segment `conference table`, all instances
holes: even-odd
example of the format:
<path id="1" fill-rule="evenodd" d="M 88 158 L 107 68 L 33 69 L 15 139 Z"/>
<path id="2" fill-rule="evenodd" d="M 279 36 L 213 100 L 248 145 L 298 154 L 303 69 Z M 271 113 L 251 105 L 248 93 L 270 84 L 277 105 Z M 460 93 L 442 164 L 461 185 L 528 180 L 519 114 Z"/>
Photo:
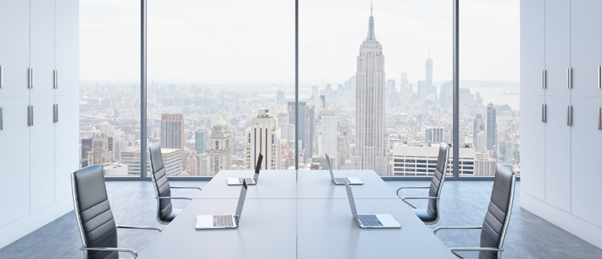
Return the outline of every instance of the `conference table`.
<path id="1" fill-rule="evenodd" d="M 354 170 L 334 171 L 335 177 L 360 177 L 364 185 L 352 185 L 356 206 L 359 214 L 390 214 L 402 225 L 401 229 L 361 229 L 354 221 L 344 185 L 334 185 L 331 181 L 329 171 L 323 170 L 300 171 L 284 170 L 261 171 L 258 184 L 249 186 L 238 229 L 195 230 L 196 216 L 202 214 L 209 215 L 234 214 L 242 186 L 227 186 L 226 177 L 253 177 L 253 171 L 249 170 L 234 171 L 220 171 L 184 209 L 138 256 L 143 259 L 188 258 L 300 258 L 304 259 L 329 258 L 456 258 L 440 240 L 415 215 L 410 208 L 397 197 L 394 192 L 373 170 Z"/>

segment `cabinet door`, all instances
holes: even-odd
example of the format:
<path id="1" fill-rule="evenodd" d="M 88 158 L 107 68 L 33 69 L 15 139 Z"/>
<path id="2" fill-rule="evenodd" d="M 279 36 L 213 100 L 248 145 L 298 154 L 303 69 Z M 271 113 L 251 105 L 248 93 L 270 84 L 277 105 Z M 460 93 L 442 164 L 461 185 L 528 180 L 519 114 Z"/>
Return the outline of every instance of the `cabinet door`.
<path id="1" fill-rule="evenodd" d="M 545 132 L 545 145 L 546 149 L 545 162 L 546 202 L 558 208 L 570 213 L 570 193 L 571 181 L 570 173 L 571 145 L 570 138 L 571 127 L 567 125 L 567 108 L 570 103 L 570 97 L 558 96 L 546 96 L 547 110 L 547 120 Z"/>
<path id="2" fill-rule="evenodd" d="M 33 212 L 53 203 L 54 203 L 54 159 L 55 161 L 54 146 L 55 141 L 54 137 L 53 112 L 54 96 L 31 96 L 30 103 L 34 109 L 34 125 L 29 127 L 30 137 L 30 193 L 31 197 L 30 202 L 30 206 L 31 212 Z"/>
<path id="3" fill-rule="evenodd" d="M 53 74 L 55 66 L 55 41 L 54 37 L 55 33 L 55 4 L 54 0 L 30 0 L 30 11 L 31 19 L 30 34 L 31 38 L 30 45 L 30 66 L 33 70 L 33 87 L 30 91 L 30 96 L 47 96 L 54 95 L 53 84 Z"/>
<path id="4" fill-rule="evenodd" d="M 29 95 L 27 88 L 29 61 L 29 1 L 23 1 L 0 0 L 0 65 L 3 69 L 3 87 L 0 91 L 0 97 L 27 96 Z"/>
<path id="5" fill-rule="evenodd" d="M 545 67 L 547 71 L 547 84 L 546 95 L 556 95 L 569 96 L 570 91 L 567 87 L 567 70 L 570 66 L 570 0 L 556 0 L 552 1 L 546 1 L 545 8 L 546 12 L 545 27 Z"/>
<path id="6" fill-rule="evenodd" d="M 56 68 L 58 72 L 58 88 L 55 90 L 57 95 L 77 95 L 79 91 L 79 0 L 56 0 Z"/>
<path id="7" fill-rule="evenodd" d="M 534 0 L 530 1 L 520 1 L 520 17 L 521 21 L 520 30 L 521 35 L 520 48 L 521 62 L 520 66 L 521 72 L 521 94 L 536 95 L 544 95 L 544 90 L 542 87 L 542 71 L 545 67 L 544 56 L 544 42 L 545 38 L 544 33 L 545 29 L 544 18 L 544 0 Z"/>
<path id="8" fill-rule="evenodd" d="M 571 2 L 571 65 L 573 69 L 573 88 L 571 91 L 571 96 L 588 97 L 602 97 L 602 89 L 598 89 L 598 66 L 602 65 L 602 1 L 598 0 L 580 0 Z"/>
<path id="9" fill-rule="evenodd" d="M 545 124 L 542 120 L 542 104 L 545 104 L 544 96 L 535 96 L 521 95 L 521 117 L 520 121 L 521 127 L 521 134 L 520 138 L 521 146 L 521 188 L 522 192 L 541 200 L 545 202 L 545 152 L 546 148 L 545 141 Z"/>
<path id="10" fill-rule="evenodd" d="M 602 189 L 599 184 L 602 182 L 602 169 L 599 162 L 602 157 L 602 130 L 598 130 L 598 110 L 602 105 L 602 98 L 580 97 L 572 97 L 574 117 L 574 125 L 571 130 L 571 154 L 572 214 L 597 225 L 602 227 L 602 202 L 599 200 L 602 195 Z"/>
<path id="11" fill-rule="evenodd" d="M 11 97 L 9 98 L 0 98 L 0 107 L 2 108 L 3 128 L 0 132 L 0 180 L 0 197 L 3 197 L 2 211 L 5 213 L 0 213 L 0 227 L 6 224 L 25 216 L 29 213 L 29 131 L 27 125 L 27 107 L 29 103 L 29 97 Z"/>
<path id="12" fill-rule="evenodd" d="M 58 122 L 54 124 L 55 130 L 55 145 L 54 149 L 55 159 L 55 197 L 56 201 L 60 200 L 71 195 L 71 188 L 70 175 L 79 168 L 79 141 L 78 137 L 79 125 L 79 100 L 78 95 L 72 95 L 68 96 L 56 96 L 56 104 L 58 104 Z"/>

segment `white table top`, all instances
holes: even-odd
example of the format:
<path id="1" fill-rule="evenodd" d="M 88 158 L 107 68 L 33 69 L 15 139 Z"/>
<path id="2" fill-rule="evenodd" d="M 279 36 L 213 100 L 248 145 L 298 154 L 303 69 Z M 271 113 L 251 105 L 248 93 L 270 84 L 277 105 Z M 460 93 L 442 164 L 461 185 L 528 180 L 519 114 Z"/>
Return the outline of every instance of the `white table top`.
<path id="1" fill-rule="evenodd" d="M 246 199 L 269 198 L 285 198 L 296 199 L 296 175 L 294 170 L 261 170 L 259 176 L 258 185 L 249 185 L 248 193 Z M 241 185 L 235 186 L 228 186 L 226 178 L 252 178 L 255 172 L 251 170 L 233 170 L 231 171 L 220 171 L 197 195 L 194 199 L 207 198 L 213 199 L 218 198 L 239 198 Z"/>
<path id="2" fill-rule="evenodd" d="M 344 185 L 335 185 L 331 180 L 330 174 L 328 170 L 309 170 L 305 171 L 299 171 L 298 180 L 298 198 L 302 199 L 307 198 L 325 198 L 348 199 Z M 362 185 L 351 185 L 355 188 L 353 190 L 354 198 L 358 199 L 369 198 L 378 198 L 399 199 L 396 195 L 394 190 L 389 187 L 373 170 L 333 170 L 334 178 L 353 177 L 358 177 L 365 183 Z"/>

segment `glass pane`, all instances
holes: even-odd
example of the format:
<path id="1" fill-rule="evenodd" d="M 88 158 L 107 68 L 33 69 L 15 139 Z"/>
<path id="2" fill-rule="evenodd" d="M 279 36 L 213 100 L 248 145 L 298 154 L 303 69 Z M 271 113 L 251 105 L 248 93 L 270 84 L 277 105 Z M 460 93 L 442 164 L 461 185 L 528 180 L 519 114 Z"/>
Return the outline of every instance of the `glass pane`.
<path id="1" fill-rule="evenodd" d="M 359 169 L 374 170 L 380 175 L 432 175 L 436 164 L 439 142 L 451 142 L 449 135 L 452 120 L 451 105 L 452 55 L 452 1 L 430 0 L 378 1 L 371 7 L 371 1 L 329 1 L 307 0 L 300 5 L 300 58 L 301 98 L 308 106 L 306 142 L 304 153 L 305 169 L 328 168 L 323 159 L 328 153 L 335 169 Z"/>
<path id="2" fill-rule="evenodd" d="M 81 147 L 80 166 L 84 167 L 103 163 L 105 175 L 110 176 L 140 176 L 140 153 L 134 150 L 140 146 L 140 13 L 139 1 L 81 1 L 80 6 L 80 141 Z"/>
<path id="3" fill-rule="evenodd" d="M 294 100 L 294 1 L 236 1 L 148 0 L 148 39 L 149 44 L 148 61 L 148 122 L 149 144 L 160 143 L 168 176 L 211 176 L 223 170 L 249 170 L 255 168 L 259 154 L 263 154 L 262 170 L 280 170 L 294 168 L 294 116 L 290 116 L 290 102 Z"/>
<path id="4" fill-rule="evenodd" d="M 466 150 L 460 170 L 460 175 L 495 175 L 496 164 L 509 167 L 520 174 L 520 86 L 519 82 L 520 68 L 520 51 L 519 0 L 473 1 L 463 0 L 460 5 L 460 125 L 461 141 Z M 473 163 L 467 165 L 469 161 Z"/>

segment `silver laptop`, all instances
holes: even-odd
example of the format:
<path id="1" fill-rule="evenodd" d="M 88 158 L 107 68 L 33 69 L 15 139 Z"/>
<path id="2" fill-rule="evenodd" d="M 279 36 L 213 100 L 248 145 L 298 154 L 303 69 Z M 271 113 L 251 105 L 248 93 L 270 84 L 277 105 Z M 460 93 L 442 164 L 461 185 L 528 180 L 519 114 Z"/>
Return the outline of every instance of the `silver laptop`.
<path id="1" fill-rule="evenodd" d="M 255 171 L 253 178 L 227 178 L 227 183 L 229 186 L 233 186 L 242 185 L 244 179 L 248 185 L 256 185 L 258 181 L 259 174 L 261 167 L 263 157 L 261 153 L 260 153 L 258 157 L 258 161 L 256 166 Z"/>
<path id="2" fill-rule="evenodd" d="M 351 187 L 346 181 L 345 183 L 346 189 L 351 209 L 353 216 L 355 220 L 358 224 L 360 228 L 401 228 L 401 225 L 396 221 L 392 215 L 388 214 L 361 215 L 358 215 L 356 209 Z"/>
<path id="3" fill-rule="evenodd" d="M 196 230 L 211 229 L 236 228 L 238 227 L 242 211 L 246 196 L 248 185 L 247 187 L 246 181 L 243 180 L 241 191 L 235 215 L 197 215 L 196 224 Z"/>
<path id="4" fill-rule="evenodd" d="M 330 160 L 328 155 L 326 153 L 326 157 L 332 181 L 335 185 L 344 185 L 347 180 L 351 185 L 361 185 L 364 183 L 357 177 L 337 178 L 335 178 L 333 172 Z"/>

